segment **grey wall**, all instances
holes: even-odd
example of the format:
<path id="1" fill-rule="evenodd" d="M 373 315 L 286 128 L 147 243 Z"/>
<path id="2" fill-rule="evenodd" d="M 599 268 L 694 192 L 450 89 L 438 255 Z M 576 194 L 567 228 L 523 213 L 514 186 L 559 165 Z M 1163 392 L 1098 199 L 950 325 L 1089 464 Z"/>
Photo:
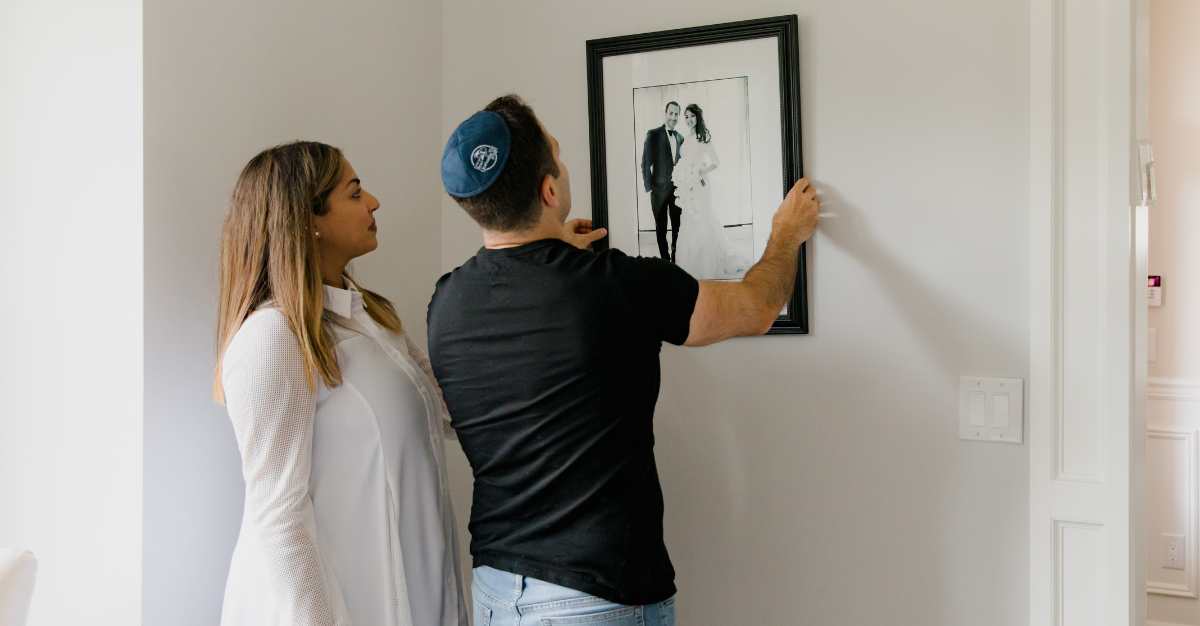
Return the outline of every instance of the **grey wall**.
<path id="1" fill-rule="evenodd" d="M 811 247 L 812 336 L 743 339 L 704 349 L 665 348 L 663 389 L 656 421 L 659 465 L 667 497 L 666 536 L 679 572 L 681 624 L 862 624 L 1003 626 L 1027 623 L 1028 449 L 1022 446 L 960 442 L 957 438 L 957 380 L 960 375 L 1028 376 L 1027 64 L 1026 5 L 999 0 L 887 2 L 882 0 L 818 2 L 684 0 L 591 2 L 448 0 L 444 5 L 443 133 L 498 94 L 516 92 L 526 97 L 562 144 L 580 216 L 590 215 L 585 39 L 791 13 L 800 15 L 804 164 L 837 218 L 826 220 Z M 479 246 L 477 230 L 452 202 L 443 201 L 442 266 L 450 270 Z M 466 519 L 470 478 L 460 453 L 452 458 L 458 511 Z"/>
<path id="2" fill-rule="evenodd" d="M 337 3 L 272 0 L 247 3 L 222 0 L 200 4 L 178 0 L 157 0 L 145 3 L 145 402 L 144 623 L 150 626 L 210 626 L 218 620 L 225 577 L 240 518 L 243 490 L 235 442 L 224 410 L 210 401 L 219 230 L 229 192 L 242 165 L 261 148 L 293 139 L 317 139 L 342 147 L 370 190 L 380 198 L 380 249 L 357 262 L 357 274 L 367 285 L 393 299 L 412 333 L 424 337 L 424 312 L 438 268 L 440 220 L 436 154 L 440 145 L 439 81 L 440 11 L 432 0 L 345 0 Z"/>
<path id="3" fill-rule="evenodd" d="M 528 98 L 563 145 L 563 157 L 572 170 L 578 216 L 589 212 L 585 39 L 789 13 L 800 14 L 804 160 L 834 213 L 811 245 L 812 336 L 744 339 L 709 348 L 664 350 L 664 386 L 656 424 L 660 468 L 667 495 L 667 535 L 679 571 L 681 624 L 797 624 L 1010 625 L 1027 621 L 1028 460 L 1026 447 L 965 443 L 956 439 L 956 387 L 959 374 L 1027 376 L 1027 43 L 1024 4 L 995 0 L 784 2 L 775 0 L 611 2 L 418 0 L 398 1 L 207 3 L 157 0 L 145 6 L 145 624 L 213 624 L 240 514 L 242 490 L 235 447 L 224 411 L 210 402 L 217 235 L 228 192 L 241 165 L 262 146 L 297 138 L 318 138 L 341 146 L 382 202 L 382 248 L 358 264 L 365 282 L 395 299 L 407 324 L 420 335 L 431 282 L 479 247 L 478 231 L 439 191 L 436 166 L 441 143 L 454 124 L 497 94 L 515 90 Z M 461 524 L 467 519 L 471 479 L 460 452 L 451 444 L 455 498 Z"/>

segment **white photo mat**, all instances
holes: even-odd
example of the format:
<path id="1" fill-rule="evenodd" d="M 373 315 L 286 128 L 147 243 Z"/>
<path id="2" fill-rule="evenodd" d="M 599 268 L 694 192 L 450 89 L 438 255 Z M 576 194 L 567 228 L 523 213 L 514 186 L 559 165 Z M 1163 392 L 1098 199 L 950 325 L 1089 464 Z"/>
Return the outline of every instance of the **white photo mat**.
<path id="1" fill-rule="evenodd" d="M 750 202 L 754 225 L 754 259 L 765 250 L 772 217 L 783 196 L 783 169 L 778 40 L 772 37 L 748 40 L 654 51 L 603 58 L 603 78 L 609 238 L 611 246 L 634 255 L 638 249 L 638 194 L 643 185 L 638 178 L 639 165 L 636 161 L 644 138 L 637 136 L 632 99 L 633 89 L 745 76 L 748 90 L 749 140 L 752 164 Z"/>

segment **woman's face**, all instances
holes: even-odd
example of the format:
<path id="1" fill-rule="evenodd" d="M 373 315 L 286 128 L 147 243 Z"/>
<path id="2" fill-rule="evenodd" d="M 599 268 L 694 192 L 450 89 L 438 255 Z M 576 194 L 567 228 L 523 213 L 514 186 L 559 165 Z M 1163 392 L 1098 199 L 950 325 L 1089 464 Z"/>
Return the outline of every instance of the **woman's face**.
<path id="1" fill-rule="evenodd" d="M 343 160 L 340 180 L 328 197 L 328 209 L 324 215 L 316 216 L 314 221 L 319 236 L 317 240 L 322 256 L 347 261 L 372 251 L 378 247 L 377 228 L 373 214 L 380 206 L 380 202 L 363 188 L 356 172 L 347 160 Z"/>
<path id="2" fill-rule="evenodd" d="M 692 111 L 688 110 L 689 111 L 685 111 L 685 122 L 688 128 L 694 130 L 696 123 L 696 115 Z"/>

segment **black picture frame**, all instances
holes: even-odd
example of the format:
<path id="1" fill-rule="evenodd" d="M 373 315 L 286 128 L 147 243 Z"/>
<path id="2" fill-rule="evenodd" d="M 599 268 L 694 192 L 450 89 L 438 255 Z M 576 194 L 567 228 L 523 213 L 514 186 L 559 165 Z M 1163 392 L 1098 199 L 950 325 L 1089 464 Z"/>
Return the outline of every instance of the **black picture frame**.
<path id="1" fill-rule="evenodd" d="M 603 85 L 603 62 L 606 57 L 765 38 L 777 38 L 780 88 L 782 160 L 781 198 L 803 175 L 800 106 L 798 21 L 796 15 L 781 16 L 687 28 L 588 40 L 586 44 L 591 172 L 592 220 L 597 227 L 608 227 L 607 158 L 605 144 L 605 117 Z M 802 244 L 799 254 L 796 284 L 785 315 L 780 315 L 767 334 L 809 334 L 806 261 L 808 244 Z M 598 249 L 606 248 L 608 244 L 606 239 L 596 244 Z"/>

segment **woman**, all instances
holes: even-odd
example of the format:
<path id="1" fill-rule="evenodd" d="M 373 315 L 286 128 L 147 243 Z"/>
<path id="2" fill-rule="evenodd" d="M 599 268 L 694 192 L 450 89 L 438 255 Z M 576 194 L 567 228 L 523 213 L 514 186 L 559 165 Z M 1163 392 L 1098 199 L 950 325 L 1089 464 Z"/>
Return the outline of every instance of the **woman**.
<path id="1" fill-rule="evenodd" d="M 680 225 L 680 240 L 676 248 L 676 263 L 697 279 L 737 278 L 737 274 L 722 224 L 716 215 L 711 202 L 711 186 L 707 176 L 719 166 L 719 160 L 711 144 L 711 134 L 705 123 L 701 107 L 693 103 L 685 107 L 684 118 L 688 130 L 679 161 L 675 166 L 672 177 L 676 188 L 676 203 L 682 210 Z"/>
<path id="2" fill-rule="evenodd" d="M 376 198 L 364 190 L 355 171 L 337 148 L 315 142 L 298 142 L 265 150 L 245 165 L 236 185 L 222 235 L 216 398 L 226 404 L 240 449 L 246 490 L 243 519 L 227 582 L 222 619 L 223 626 L 311 625 L 412 626 L 467 624 L 440 438 L 446 413 L 426 358 L 405 335 L 394 308 L 386 299 L 360 286 L 345 273 L 348 262 L 377 248 Z"/>

